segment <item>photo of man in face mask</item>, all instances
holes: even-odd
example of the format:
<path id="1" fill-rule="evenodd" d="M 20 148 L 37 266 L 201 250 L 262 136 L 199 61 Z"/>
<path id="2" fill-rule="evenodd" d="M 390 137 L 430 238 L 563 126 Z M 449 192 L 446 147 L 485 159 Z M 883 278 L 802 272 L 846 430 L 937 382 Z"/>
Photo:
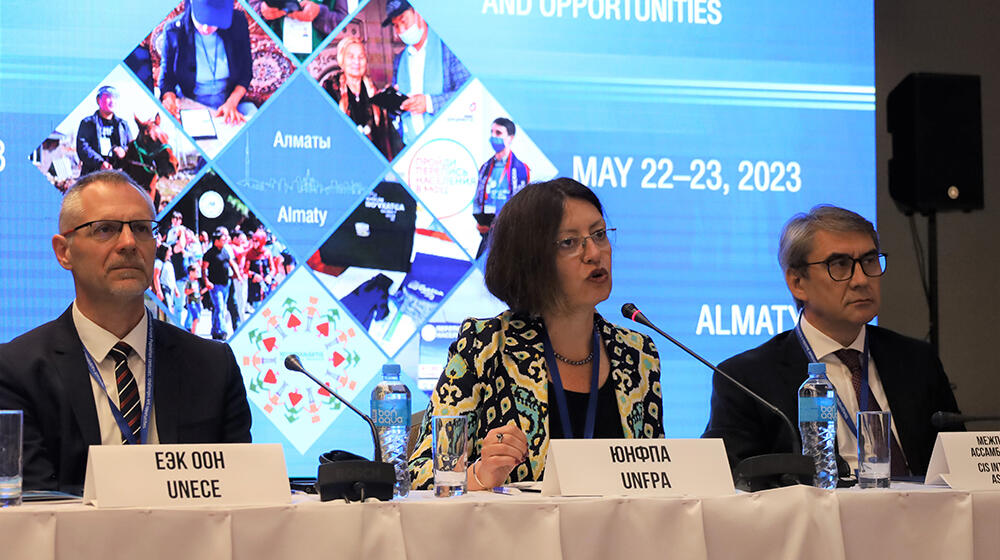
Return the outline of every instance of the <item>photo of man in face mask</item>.
<path id="1" fill-rule="evenodd" d="M 489 142 L 495 153 L 479 168 L 477 188 L 473 204 L 473 209 L 477 219 L 477 227 L 483 238 L 476 256 L 480 257 L 484 250 L 492 219 L 511 196 L 523 188 L 530 180 L 530 168 L 523 162 L 519 160 L 510 149 L 516 133 L 516 127 L 513 121 L 504 117 L 498 117 L 491 124 Z"/>
<path id="2" fill-rule="evenodd" d="M 459 60 L 432 30 L 418 13 L 411 6 L 407 0 L 389 0 L 386 4 L 386 17 L 382 23 L 383 28 L 392 24 L 394 33 L 407 47 L 394 57 L 393 86 L 408 97 L 400 107 L 403 112 L 396 125 L 405 144 L 411 144 L 460 87 L 469 79 L 469 72 Z"/>

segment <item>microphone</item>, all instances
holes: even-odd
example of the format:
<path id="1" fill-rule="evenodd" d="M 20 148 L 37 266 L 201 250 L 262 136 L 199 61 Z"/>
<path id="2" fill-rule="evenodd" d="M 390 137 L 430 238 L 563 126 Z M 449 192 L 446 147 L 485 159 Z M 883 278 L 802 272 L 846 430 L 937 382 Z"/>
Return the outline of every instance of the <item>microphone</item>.
<path id="1" fill-rule="evenodd" d="M 939 430 L 944 430 L 956 428 L 965 428 L 964 424 L 969 422 L 1000 421 L 1000 416 L 994 415 L 965 415 L 960 413 L 943 411 L 939 411 L 932 414 L 931 419 L 931 423 L 933 427 Z"/>
<path id="2" fill-rule="evenodd" d="M 381 461 L 382 454 L 376 426 L 371 418 L 306 370 L 296 354 L 289 354 L 284 361 L 285 367 L 289 370 L 302 373 L 353 411 L 364 419 L 370 428 L 374 446 L 374 460 L 336 460 L 336 457 L 347 455 L 357 457 L 345 452 L 333 452 L 322 455 L 316 484 L 322 502 L 342 498 L 347 502 L 363 500 L 367 497 L 374 497 L 383 501 L 391 500 L 396 479 L 394 465 Z"/>
<path id="3" fill-rule="evenodd" d="M 772 454 L 750 457 L 740 462 L 734 473 L 738 484 L 743 484 L 751 491 L 775 487 L 775 485 L 785 486 L 798 483 L 811 484 L 815 473 L 815 466 L 810 458 L 802 455 L 801 442 L 794 436 L 797 432 L 791 420 L 777 407 L 659 328 L 646 318 L 634 303 L 625 303 L 621 310 L 624 317 L 650 328 L 712 370 L 779 417 L 787 427 L 791 436 L 793 453 L 781 454 Z"/>

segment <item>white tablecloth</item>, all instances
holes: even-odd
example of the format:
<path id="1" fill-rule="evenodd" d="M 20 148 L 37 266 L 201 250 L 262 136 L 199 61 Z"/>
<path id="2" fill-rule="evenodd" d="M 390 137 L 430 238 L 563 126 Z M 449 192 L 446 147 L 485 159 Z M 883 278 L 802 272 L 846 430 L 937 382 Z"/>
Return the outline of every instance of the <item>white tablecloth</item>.
<path id="1" fill-rule="evenodd" d="M 480 559 L 545 558 L 601 559 L 605 558 L 764 559 L 1000 559 L 1000 492 L 969 493 L 904 485 L 887 490 L 843 490 L 831 492 L 801 486 L 718 498 L 545 498 L 535 494 L 508 496 L 481 493 L 441 500 L 420 491 L 403 501 L 364 504 L 322 503 L 312 497 L 297 496 L 289 506 L 222 508 L 161 508 L 97 509 L 79 504 L 31 504 L 0 510 L 0 559 L 172 559 L 393 558 L 435 559 L 460 557 Z"/>

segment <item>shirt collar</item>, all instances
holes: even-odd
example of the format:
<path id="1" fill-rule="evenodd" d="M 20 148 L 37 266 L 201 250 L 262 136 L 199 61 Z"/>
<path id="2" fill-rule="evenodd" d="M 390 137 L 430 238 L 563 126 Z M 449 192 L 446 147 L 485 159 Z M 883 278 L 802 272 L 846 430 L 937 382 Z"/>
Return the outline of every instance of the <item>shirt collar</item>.
<path id="1" fill-rule="evenodd" d="M 822 332 L 810 323 L 803 314 L 800 319 L 803 334 L 804 334 L 817 359 L 821 360 L 826 356 L 845 347 Z M 856 350 L 860 352 L 864 352 L 864 342 L 866 334 L 866 325 L 863 325 L 857 336 L 854 340 L 847 348 Z"/>
<path id="2" fill-rule="evenodd" d="M 78 334 L 85 348 L 98 363 L 104 360 L 111 349 L 119 340 L 116 336 L 88 318 L 80 311 L 75 300 L 72 306 L 73 321 Z M 122 340 L 127 343 L 144 363 L 146 359 L 146 334 L 148 322 L 148 314 L 144 312 L 140 321 Z"/>
<path id="3" fill-rule="evenodd" d="M 427 42 L 426 39 L 424 44 L 419 50 L 413 45 L 406 46 L 406 50 L 409 55 L 415 57 L 422 57 L 426 52 L 427 48 Z"/>

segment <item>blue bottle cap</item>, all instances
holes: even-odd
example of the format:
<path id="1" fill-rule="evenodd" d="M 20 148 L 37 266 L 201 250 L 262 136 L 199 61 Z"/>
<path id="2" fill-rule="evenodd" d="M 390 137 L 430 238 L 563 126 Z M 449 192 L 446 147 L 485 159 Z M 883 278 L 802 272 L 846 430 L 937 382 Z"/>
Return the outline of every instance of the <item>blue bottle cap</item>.
<path id="1" fill-rule="evenodd" d="M 398 376 L 401 371 L 400 365 L 395 363 L 387 363 L 382 366 L 382 371 L 383 375 L 393 375 Z"/>
<path id="2" fill-rule="evenodd" d="M 808 373 L 810 376 L 815 375 L 826 375 L 826 364 L 814 362 L 808 364 Z"/>

